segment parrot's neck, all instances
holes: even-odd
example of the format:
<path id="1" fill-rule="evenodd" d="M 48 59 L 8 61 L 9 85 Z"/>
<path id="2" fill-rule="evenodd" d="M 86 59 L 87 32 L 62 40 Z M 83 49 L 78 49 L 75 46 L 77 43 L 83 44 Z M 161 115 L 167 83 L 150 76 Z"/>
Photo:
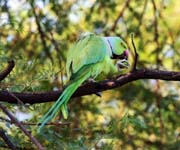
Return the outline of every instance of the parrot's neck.
<path id="1" fill-rule="evenodd" d="M 107 52 L 110 57 L 112 57 L 112 47 L 108 38 L 109 37 L 103 37 L 104 42 L 105 41 L 107 48 Z"/>

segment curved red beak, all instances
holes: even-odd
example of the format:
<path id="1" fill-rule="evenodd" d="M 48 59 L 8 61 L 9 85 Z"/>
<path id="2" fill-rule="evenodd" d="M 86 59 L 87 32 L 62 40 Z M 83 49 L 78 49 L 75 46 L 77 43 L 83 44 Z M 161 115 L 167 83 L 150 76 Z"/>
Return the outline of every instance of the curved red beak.
<path id="1" fill-rule="evenodd" d="M 126 49 L 123 54 L 124 54 L 124 58 L 127 60 L 129 55 L 129 51 L 130 50 Z"/>

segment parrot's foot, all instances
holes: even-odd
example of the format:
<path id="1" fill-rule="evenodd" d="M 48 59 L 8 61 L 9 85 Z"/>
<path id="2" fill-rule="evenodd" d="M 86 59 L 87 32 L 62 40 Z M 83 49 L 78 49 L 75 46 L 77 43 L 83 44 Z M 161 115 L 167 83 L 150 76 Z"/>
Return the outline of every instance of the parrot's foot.
<path id="1" fill-rule="evenodd" d="M 89 78 L 87 82 L 88 83 L 96 83 L 96 82 L 93 78 Z M 95 94 L 100 97 L 102 97 L 101 92 L 96 92 Z"/>
<path id="2" fill-rule="evenodd" d="M 89 78 L 88 81 L 90 83 L 96 83 L 96 82 L 93 78 Z"/>
<path id="3" fill-rule="evenodd" d="M 89 83 L 96 83 L 96 81 L 92 78 L 90 78 L 86 80 L 83 84 L 83 85 Z"/>
<path id="4" fill-rule="evenodd" d="M 96 92 L 95 94 L 100 97 L 102 97 L 102 96 L 101 92 Z"/>
<path id="5" fill-rule="evenodd" d="M 128 60 L 124 59 L 123 60 L 119 60 L 116 65 L 117 65 L 118 70 L 125 69 L 123 68 L 128 68 L 129 66 Z"/>

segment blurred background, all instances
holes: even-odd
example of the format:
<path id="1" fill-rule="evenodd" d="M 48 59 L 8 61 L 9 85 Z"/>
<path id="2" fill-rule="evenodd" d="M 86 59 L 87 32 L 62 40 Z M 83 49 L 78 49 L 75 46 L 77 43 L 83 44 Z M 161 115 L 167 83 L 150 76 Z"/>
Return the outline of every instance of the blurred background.
<path id="1" fill-rule="evenodd" d="M 121 36 L 128 44 L 132 52 L 132 47 L 130 35 L 133 32 L 135 36 L 134 40 L 139 54 L 138 68 L 145 68 L 180 71 L 180 1 L 176 0 L 72 0 L 0 0 L 0 69 L 2 71 L 7 61 L 11 59 L 15 60 L 16 66 L 10 75 L 0 83 L 1 90 L 8 90 L 12 92 L 32 92 L 49 91 L 61 89 L 66 82 L 66 77 L 65 64 L 67 51 L 82 33 L 94 33 L 104 36 Z M 36 133 L 37 126 L 32 124 L 37 122 L 53 103 L 35 104 L 30 106 L 6 104 L 9 110 L 15 114 L 21 121 L 25 121 L 27 129 L 31 131 L 33 135 L 37 137 L 41 144 L 48 149 L 57 150 L 63 149 L 66 150 L 122 150 L 132 150 L 136 149 L 141 150 L 176 150 L 180 149 L 180 83 L 154 80 L 139 80 L 116 89 L 103 92 L 101 97 L 93 95 L 76 98 L 71 100 L 69 104 L 69 116 L 68 120 L 63 120 L 60 113 L 52 122 L 62 121 L 66 125 L 60 125 L 46 126 L 40 135 Z M 28 139 L 16 126 L 5 121 L 6 116 L 1 112 L 0 128 L 5 129 L 13 143 L 23 149 L 35 149 Z M 0 147 L 6 147 L 3 141 L 0 138 Z"/>

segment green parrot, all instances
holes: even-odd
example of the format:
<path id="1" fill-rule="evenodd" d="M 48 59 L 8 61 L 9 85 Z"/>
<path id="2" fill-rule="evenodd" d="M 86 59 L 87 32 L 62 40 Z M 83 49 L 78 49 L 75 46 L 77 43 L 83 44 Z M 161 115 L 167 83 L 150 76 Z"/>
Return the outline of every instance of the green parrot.
<path id="1" fill-rule="evenodd" d="M 103 72 L 107 74 L 111 72 L 117 72 L 118 68 L 114 63 L 113 59 L 119 59 L 118 66 L 122 66 L 126 67 L 128 63 L 128 51 L 126 43 L 120 38 L 118 37 L 102 37 L 97 35 L 91 34 L 84 36 L 78 40 L 70 50 L 68 55 L 67 56 L 66 68 L 68 77 L 69 77 L 69 82 L 63 92 L 57 100 L 52 106 L 49 110 L 42 118 L 39 125 L 40 125 L 39 130 L 50 120 L 56 115 L 59 109 L 61 109 L 64 118 L 66 119 L 68 116 L 67 104 L 73 94 L 82 84 L 84 82 L 91 78 L 93 79 L 97 77 L 99 74 Z"/>

